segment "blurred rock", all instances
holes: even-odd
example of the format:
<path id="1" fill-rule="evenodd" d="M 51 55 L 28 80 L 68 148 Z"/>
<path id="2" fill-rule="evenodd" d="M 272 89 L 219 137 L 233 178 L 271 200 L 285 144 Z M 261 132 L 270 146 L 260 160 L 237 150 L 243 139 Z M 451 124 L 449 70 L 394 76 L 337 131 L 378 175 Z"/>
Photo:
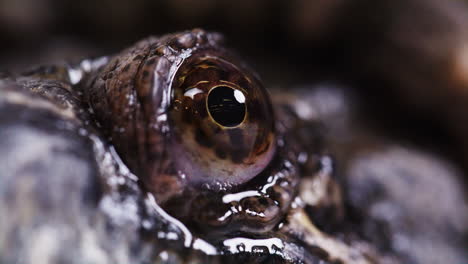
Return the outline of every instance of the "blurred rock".
<path id="1" fill-rule="evenodd" d="M 95 223 L 99 218 L 95 211 L 102 193 L 97 182 L 97 169 L 90 140 L 80 134 L 73 123 L 54 112 L 54 105 L 45 100 L 2 82 L 0 86 L 0 147 L 2 154 L 0 161 L 0 215 L 0 263 L 13 263 L 19 260 L 25 263 L 76 263 L 78 257 L 90 262 L 102 263 L 103 252 L 99 250 L 97 234 L 93 232 Z M 69 252 L 69 248 L 77 248 L 76 252 Z"/>

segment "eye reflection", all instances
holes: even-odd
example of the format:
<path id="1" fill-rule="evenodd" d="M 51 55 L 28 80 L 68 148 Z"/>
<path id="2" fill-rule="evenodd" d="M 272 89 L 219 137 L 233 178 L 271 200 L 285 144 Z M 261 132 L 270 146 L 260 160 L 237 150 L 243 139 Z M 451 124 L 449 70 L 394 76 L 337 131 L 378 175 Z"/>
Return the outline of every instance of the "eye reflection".
<path id="1" fill-rule="evenodd" d="M 245 117 L 246 113 L 245 98 L 244 94 L 239 90 L 226 86 L 219 86 L 210 90 L 207 101 L 208 112 L 214 121 L 222 126 L 227 127 L 234 127 L 240 125 L 243 121 Z"/>

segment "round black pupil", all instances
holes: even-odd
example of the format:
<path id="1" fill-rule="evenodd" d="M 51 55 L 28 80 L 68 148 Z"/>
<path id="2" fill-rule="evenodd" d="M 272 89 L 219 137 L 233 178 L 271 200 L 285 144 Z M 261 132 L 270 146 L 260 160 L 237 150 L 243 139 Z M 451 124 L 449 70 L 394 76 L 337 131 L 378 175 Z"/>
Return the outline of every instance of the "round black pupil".
<path id="1" fill-rule="evenodd" d="M 245 98 L 242 92 L 225 86 L 220 86 L 215 88 L 209 93 L 207 105 L 210 113 L 213 119 L 219 124 L 226 127 L 234 127 L 240 124 L 244 120 L 245 114 Z"/>

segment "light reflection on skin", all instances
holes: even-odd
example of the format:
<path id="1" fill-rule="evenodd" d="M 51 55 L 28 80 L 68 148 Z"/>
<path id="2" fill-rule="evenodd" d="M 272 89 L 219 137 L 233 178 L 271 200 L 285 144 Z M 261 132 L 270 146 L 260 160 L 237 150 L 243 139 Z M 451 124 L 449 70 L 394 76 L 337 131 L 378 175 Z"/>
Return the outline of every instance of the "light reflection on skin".
<path id="1" fill-rule="evenodd" d="M 278 238 L 260 239 L 253 239 L 238 237 L 229 239 L 223 241 L 223 245 L 228 248 L 228 251 L 233 254 L 236 254 L 244 252 L 254 252 L 256 247 L 262 247 L 267 248 L 269 252 L 266 253 L 282 255 L 281 250 L 283 250 L 285 246 L 282 240 Z"/>
<path id="2" fill-rule="evenodd" d="M 241 192 L 237 193 L 229 194 L 224 195 L 222 199 L 223 203 L 228 204 L 232 202 L 239 202 L 243 199 L 248 197 L 257 196 L 261 196 L 261 195 L 258 191 L 254 190 L 250 190 L 250 191 Z"/>

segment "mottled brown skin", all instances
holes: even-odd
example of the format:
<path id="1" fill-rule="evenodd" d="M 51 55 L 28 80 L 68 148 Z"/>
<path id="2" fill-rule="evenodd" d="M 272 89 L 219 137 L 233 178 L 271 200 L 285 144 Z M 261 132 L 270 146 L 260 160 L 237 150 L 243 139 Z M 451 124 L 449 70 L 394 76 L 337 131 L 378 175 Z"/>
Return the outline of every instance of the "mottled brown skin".
<path id="1" fill-rule="evenodd" d="M 388 115 L 376 114 L 378 120 L 386 121 L 382 124 L 391 126 L 385 133 L 394 134 L 395 128 L 407 126 L 415 128 L 422 124 L 413 122 L 413 117 L 407 119 L 412 122 L 399 122 L 400 117 L 412 116 L 418 111 L 418 119 L 423 124 L 438 117 L 440 127 L 447 130 L 454 138 L 463 139 L 455 142 L 466 142 L 466 20 L 463 13 L 465 9 L 459 5 L 460 1 L 293 1 L 293 3 L 285 2 L 280 6 L 285 8 L 263 8 L 272 12 L 255 12 L 262 8 L 251 8 L 252 1 L 245 1 L 240 9 L 227 2 L 227 5 L 219 4 L 219 1 L 211 1 L 211 9 L 205 5 L 186 9 L 192 14 L 186 22 L 196 17 L 196 24 L 211 24 L 210 21 L 220 21 L 221 24 L 211 25 L 220 29 L 225 28 L 221 20 L 227 15 L 241 19 L 234 26 L 229 18 L 228 29 L 233 37 L 249 45 L 253 37 L 263 44 L 255 43 L 262 49 L 262 59 L 273 60 L 269 63 L 285 65 L 280 59 L 286 57 L 290 66 L 292 60 L 302 64 L 296 65 L 294 72 L 304 72 L 306 79 L 313 81 L 318 76 L 321 76 L 325 68 L 332 66 L 332 83 L 344 81 L 335 72 L 346 72 L 346 76 L 357 82 L 353 85 L 367 100 L 359 101 L 379 105 Z M 463 234 L 449 222 L 464 212 L 461 200 L 450 201 L 451 195 L 456 194 L 456 187 L 443 192 L 431 191 L 431 179 L 451 178 L 418 161 L 418 156 L 426 156 L 427 149 L 423 149 L 423 153 L 409 155 L 404 151 L 391 152 L 384 151 L 389 147 L 384 145 L 397 143 L 398 140 L 393 135 L 383 146 L 375 146 L 375 142 L 362 142 L 370 139 L 354 135 L 363 131 L 353 132 L 356 129 L 356 119 L 352 119 L 350 127 L 337 127 L 338 136 L 332 137 L 329 143 L 337 146 L 332 153 L 337 156 L 338 168 L 342 171 L 337 174 L 346 177 L 348 183 L 341 186 L 331 185 L 339 188 L 323 188 L 324 183 L 336 180 L 329 175 L 318 177 L 301 169 L 300 174 L 304 176 L 300 181 L 299 196 L 307 204 L 305 208 L 312 222 L 322 231 L 328 232 L 335 241 L 343 238 L 340 233 L 344 226 L 351 224 L 351 238 L 344 238 L 350 244 L 350 248 L 363 248 L 359 241 L 356 246 L 356 235 L 362 232 L 370 234 L 370 240 L 365 234 L 365 239 L 380 248 L 385 248 L 392 244 L 398 247 L 398 241 L 404 241 L 403 254 L 416 255 L 419 254 L 429 261 L 399 261 L 399 263 L 464 263 L 465 261 L 449 261 L 439 248 L 431 246 L 431 251 L 423 240 L 425 233 L 430 243 L 435 242 L 442 232 L 448 238 L 438 242 L 445 247 Z M 291 207 L 281 227 L 261 234 L 259 237 L 278 237 L 284 241 L 294 241 L 293 244 L 304 246 L 304 251 L 321 259 L 316 262 L 305 256 L 298 259 L 307 263 L 322 263 L 323 260 L 336 263 L 356 263 L 355 253 L 348 259 L 346 253 L 338 254 L 326 246 L 331 244 L 327 241 L 320 243 L 322 236 L 316 234 L 312 228 L 305 228 L 307 221 L 293 221 L 305 216 Z M 67 102 L 61 95 L 63 94 L 50 86 L 69 90 L 72 86 L 66 75 L 58 82 L 51 81 L 61 73 L 41 71 L 23 78 L 24 81 L 15 80 L 18 85 L 26 87 L 35 93 L 45 96 L 55 103 Z M 277 124 L 276 128 L 295 137 L 285 143 L 288 149 L 299 143 L 307 146 L 296 148 L 309 150 L 307 154 L 313 154 L 318 147 L 306 144 L 308 137 L 316 135 L 310 124 L 290 124 L 302 122 L 292 114 L 290 119 L 286 118 L 279 104 L 275 104 L 276 117 L 286 123 L 284 130 Z M 139 6 L 150 16 L 142 16 L 138 10 L 130 13 L 137 14 L 141 25 L 145 25 L 154 32 L 156 24 L 167 30 L 167 24 L 172 28 L 180 28 L 180 13 L 158 16 L 161 20 L 149 26 L 147 17 L 154 17 L 155 12 L 160 14 L 161 7 L 156 3 L 157 10 L 150 10 L 147 6 Z M 192 215 L 200 214 L 206 216 L 207 221 L 214 219 L 213 223 L 217 223 L 217 219 L 208 217 L 204 212 L 212 197 L 216 198 L 212 201 L 212 207 L 220 210 L 220 215 L 228 209 L 217 204 L 216 197 L 212 196 L 208 190 L 199 202 L 190 202 L 181 195 L 180 201 L 187 204 L 187 213 L 192 209 Z M 165 247 L 181 261 L 184 260 L 190 263 L 208 263 L 208 261 L 194 261 L 186 255 L 191 255 L 168 241 L 161 240 L 156 243 Z M 33 105 L 16 101 L 18 93 L 0 94 L 15 106 L 22 107 L 36 114 L 38 106 L 43 106 L 37 98 L 31 100 Z M 238 256 L 225 255 L 216 259 L 223 263 L 260 263 L 259 254 L 245 253 L 250 257 L 238 258 Z M 394 205 L 390 197 L 397 198 L 396 208 L 407 208 L 401 215 L 408 217 L 396 218 L 390 207 L 385 210 L 372 210 L 384 200 L 386 205 Z M 343 199 L 363 212 L 358 214 L 360 219 L 356 219 L 353 210 L 345 212 L 344 221 L 341 215 L 343 202 L 340 197 L 340 187 L 344 187 L 345 195 Z M 353 172 L 345 168 L 355 167 L 346 164 L 352 164 L 354 159 L 361 160 L 359 157 L 364 148 L 365 156 L 378 158 L 368 158 L 357 163 L 367 168 L 361 171 L 363 175 L 353 175 Z M 349 109 L 340 111 L 338 115 L 325 115 L 318 118 L 333 124 L 349 114 Z M 427 134 L 432 135 L 428 142 L 433 145 L 433 139 L 439 142 L 437 133 L 429 133 L 433 127 L 418 129 L 414 136 L 427 138 Z M 287 79 L 291 71 L 282 72 L 270 79 L 273 82 L 294 83 L 297 79 Z M 306 40 L 299 43 L 291 40 L 299 34 L 289 34 L 291 21 L 300 22 L 295 24 L 296 29 L 300 28 L 299 38 Z M 398 178 L 411 180 L 392 195 L 390 186 L 398 182 Z M 387 223 L 381 223 L 380 217 L 376 225 L 366 225 L 375 221 L 375 215 L 384 213 L 392 216 Z M 327 191 L 318 202 L 313 202 L 317 198 L 306 194 L 314 194 L 314 185 Z M 307 101 L 308 104 L 319 109 L 323 102 L 327 102 L 327 96 L 318 96 L 320 100 Z M 102 14 L 97 14 L 95 17 L 106 23 L 110 21 L 127 23 L 125 19 L 103 19 Z M 263 27 L 258 25 L 265 24 L 271 33 L 262 34 L 259 38 L 256 29 Z M 216 150 L 217 158 L 230 160 L 226 153 Z M 57 204 L 65 206 L 73 199 L 65 194 L 63 201 Z M 24 207 L 12 206 L 12 213 L 2 215 L 7 218 Z M 440 226 L 428 224 L 432 219 L 442 219 Z M 158 227 L 147 233 L 153 235 L 166 229 Z M 239 17 L 239 10 L 255 10 Z M 178 1 L 180 3 L 172 6 L 186 7 L 187 1 Z M 4 116 L 12 115 L 8 107 L 3 111 Z M 64 247 L 67 255 L 76 248 Z M 291 105 L 298 105 L 298 98 L 289 102 Z M 277 2 L 267 1 L 270 7 L 275 7 Z M 375 258 L 368 257 L 378 263 L 388 263 Z M 11 54 L 14 63 L 22 60 Z M 122 37 L 122 27 L 114 26 Z M 307 137 L 301 137 L 301 127 L 306 132 Z M 309 159 L 320 159 L 321 155 L 309 156 Z M 417 203 L 427 197 L 430 203 Z M 41 36 L 37 36 L 41 43 L 48 43 Z M 194 39 L 189 33 L 186 38 L 187 42 Z M 292 19 L 278 19 L 278 14 Z M 298 92 L 286 90 L 287 96 Z M 60 215 L 68 215 L 66 210 L 59 211 Z M 307 87 L 307 94 L 316 88 Z M 262 186 L 260 176 L 256 186 Z M 234 232 L 240 229 L 238 226 L 230 229 Z M 2 145 L 1 153 L 8 153 Z M 186 41 L 175 41 L 174 46 Z M 397 207 L 399 202 L 408 206 Z M 132 31 L 139 27 L 126 27 Z M 1 261 L 0 262 L 15 263 L 19 261 Z M 394 99 L 391 104 L 381 104 Z M 381 160 L 391 161 L 391 166 Z M 65 188 L 66 192 L 75 190 L 71 188 Z M 183 192 L 201 190 L 194 188 Z M 175 208 L 168 203 L 165 205 L 168 208 Z M 11 231 L 21 224 L 11 226 Z M 446 135 L 440 142 L 447 142 Z M 446 211 L 448 204 L 453 211 Z M 46 187 L 48 181 L 40 181 Z M 184 212 L 185 221 L 187 223 L 188 216 Z M 428 163 L 437 165 L 437 160 Z M 55 187 L 53 193 L 61 191 Z M 86 20 L 89 20 L 89 14 L 86 12 Z M 25 41 L 32 44 L 39 41 Z M 27 56 L 28 65 L 32 59 Z M 19 254 L 24 261 L 25 254 Z M 213 148 L 205 148 L 213 153 Z M 337 222 L 327 227 L 329 222 Z M 406 231 L 408 239 L 403 239 Z M 345 101 L 351 100 L 348 94 Z M 164 157 L 165 160 L 171 160 L 171 157 Z M 373 110 L 363 112 L 382 112 Z M 358 114 L 359 121 L 363 113 Z M 447 137 L 450 143 L 453 137 Z M 456 148 L 467 144 L 458 144 Z M 285 150 L 279 156 L 284 157 Z M 405 189 L 411 190 L 405 195 Z M 236 221 L 242 227 L 242 221 Z M 166 143 L 173 147 L 173 142 Z M 434 198 L 434 193 L 441 193 Z M 438 257 L 443 261 L 433 260 Z M 402 104 L 408 107 L 401 109 Z M 70 111 L 59 111 L 62 114 Z M 255 226 L 258 229 L 262 222 Z M 352 87 L 344 87 L 344 91 Z M 426 170 L 436 171 L 434 174 Z M 468 223 L 468 221 L 460 221 L 460 223 Z M 385 226 L 393 226 L 392 230 Z M 85 110 L 89 107 L 76 109 Z M 75 155 L 77 148 L 72 150 Z M 376 9 L 384 12 L 374 12 Z M 263 49 L 271 50 L 265 53 Z M 9 239 L 14 244 L 17 241 Z M 119 4 L 112 0 L 112 4 Z M 107 12 L 113 16 L 114 12 Z M 292 138 L 285 134 L 285 138 Z M 161 219 L 155 218 L 158 223 Z M 364 87 L 369 87 L 363 92 Z M 210 231 L 210 226 L 205 233 Z"/>
<path id="2" fill-rule="evenodd" d="M 94 152 L 100 168 L 99 185 L 115 202 L 110 210 L 121 207 L 126 210 L 129 199 L 138 210 L 137 225 L 140 229 L 138 240 L 131 247 L 140 249 L 144 260 L 151 259 L 145 247 L 150 246 L 157 263 L 162 254 L 171 254 L 181 262 L 191 263 L 195 259 L 202 263 L 272 263 L 379 263 L 381 253 L 373 246 L 353 237 L 350 244 L 343 242 L 339 236 L 331 236 L 318 229 L 331 221 L 339 226 L 344 224 L 342 195 L 339 183 L 333 173 L 333 163 L 324 150 L 320 121 L 300 118 L 295 105 L 297 99 L 276 93 L 274 109 L 268 95 L 254 74 L 234 55 L 222 47 L 219 35 L 197 30 L 157 37 L 148 38 L 110 58 L 82 61 L 79 66 L 67 65 L 37 69 L 26 74 L 12 77 L 12 82 L 65 107 L 64 115 L 69 114 L 85 127 L 84 133 L 108 153 Z M 224 126 L 210 112 L 208 103 L 211 93 L 221 86 L 240 91 L 245 98 L 245 116 L 241 121 Z M 138 180 L 128 175 L 121 184 L 114 181 L 126 173 L 109 168 L 108 159 L 113 147 Z M 202 239 L 217 251 L 209 254 L 194 243 Z M 121 216 L 110 215 L 111 234 L 127 227 L 113 225 Z M 262 168 L 260 172 L 242 175 L 252 165 Z M 72 81 L 71 72 L 78 71 L 84 76 L 77 82 Z M 194 87 L 198 92 L 191 97 L 184 94 Z M 235 173 L 222 175 L 220 167 Z M 244 151 L 238 159 L 234 153 L 239 150 Z M 209 175 L 203 179 L 203 173 L 218 172 Z M 186 163 L 193 167 L 193 171 L 187 170 Z M 156 208 L 164 208 L 164 214 Z M 201 129 L 206 137 L 200 136 Z"/>
<path id="3" fill-rule="evenodd" d="M 269 231 L 283 218 L 296 194 L 298 179 L 297 151 L 288 144 L 277 146 L 277 140 L 290 141 L 279 128 L 275 130 L 275 122 L 282 126 L 281 120 L 274 121 L 274 113 L 267 93 L 258 80 L 241 61 L 222 47 L 220 35 L 197 30 L 144 40 L 114 57 L 98 72 L 83 82 L 84 96 L 93 112 L 98 126 L 103 129 L 127 165 L 144 182 L 143 187 L 153 194 L 166 210 L 183 221 L 205 232 L 215 228 L 214 233 L 239 231 L 262 233 Z M 246 98 L 246 115 L 241 123 L 233 127 L 226 127 L 218 124 L 207 110 L 206 99 L 211 89 L 222 85 L 241 91 Z M 230 193 L 237 193 L 251 191 L 252 195 L 247 195 L 242 199 L 223 202 L 223 196 Z M 203 92 L 191 98 L 183 95 L 195 86 Z"/>
<path id="4" fill-rule="evenodd" d="M 84 127 L 84 137 L 93 138 L 95 155 L 99 166 L 99 185 L 114 202 L 109 210 L 122 207 L 127 210 L 127 201 L 133 201 L 138 213 L 136 225 L 139 229 L 137 243 L 129 246 L 140 250 L 144 260 L 149 260 L 147 246 L 153 250 L 149 253 L 157 259 L 169 253 L 181 261 L 189 263 L 195 259 L 202 263 L 256 263 L 260 262 L 299 263 L 379 263 L 380 253 L 371 245 L 354 237 L 348 245 L 337 236 L 330 236 L 317 229 L 333 221 L 339 225 L 344 223 L 341 187 L 333 174 L 333 163 L 324 150 L 321 126 L 318 121 L 301 119 L 295 104 L 297 99 L 277 93 L 274 109 L 268 95 L 254 74 L 237 58 L 221 46 L 219 35 L 197 30 L 157 37 L 151 37 L 110 58 L 82 61 L 79 66 L 67 65 L 37 69 L 27 74 L 12 77 L 10 81 L 63 107 L 63 117 L 75 119 Z M 245 99 L 243 120 L 224 126 L 208 111 L 210 94 L 221 86 L 241 92 Z M 108 165 L 113 146 L 138 180 Z M 111 234 L 127 228 L 127 224 L 114 226 L 121 216 L 110 214 Z M 44 105 L 19 99 L 16 93 L 5 97 L 16 104 L 34 103 L 31 108 Z M 217 251 L 209 254 L 194 243 L 202 239 Z M 228 171 L 238 171 L 229 175 L 214 173 L 203 179 L 203 173 L 219 172 L 220 165 Z M 253 165 L 262 170 L 257 173 L 240 174 Z M 78 69 L 83 77 L 77 82 L 70 76 Z M 195 86 L 197 93 L 192 97 L 184 94 Z M 196 171 L 188 171 L 184 163 L 190 164 Z M 239 150 L 244 151 L 238 159 L 234 153 Z M 206 136 L 199 136 L 201 129 Z"/>

